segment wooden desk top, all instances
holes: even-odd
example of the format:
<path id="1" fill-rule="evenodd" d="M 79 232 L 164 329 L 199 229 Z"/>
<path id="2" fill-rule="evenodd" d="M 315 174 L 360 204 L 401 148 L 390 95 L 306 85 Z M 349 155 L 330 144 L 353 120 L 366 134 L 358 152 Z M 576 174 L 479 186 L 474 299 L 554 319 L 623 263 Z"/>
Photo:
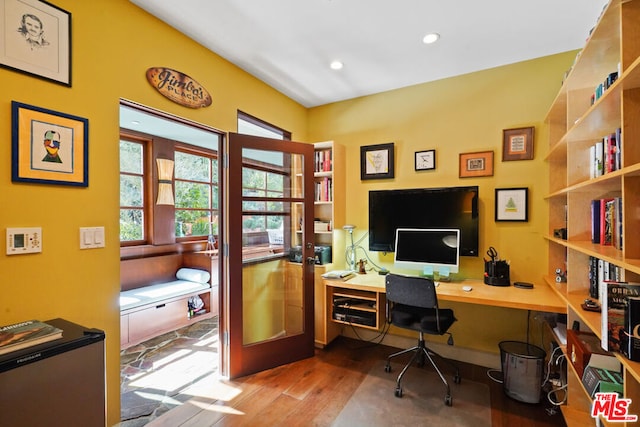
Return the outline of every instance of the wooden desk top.
<path id="1" fill-rule="evenodd" d="M 553 290 L 545 283 L 535 285 L 533 289 L 523 289 L 512 286 L 506 287 L 500 287 L 487 285 L 481 280 L 466 279 L 461 281 L 441 282 L 436 289 L 439 301 L 453 301 L 473 304 L 560 313 L 566 313 L 567 306 Z M 344 280 L 324 280 L 325 286 L 330 286 L 385 293 L 385 276 L 374 274 L 368 274 L 362 275 L 358 274 Z M 461 290 L 464 285 L 474 288 L 468 292 Z"/>

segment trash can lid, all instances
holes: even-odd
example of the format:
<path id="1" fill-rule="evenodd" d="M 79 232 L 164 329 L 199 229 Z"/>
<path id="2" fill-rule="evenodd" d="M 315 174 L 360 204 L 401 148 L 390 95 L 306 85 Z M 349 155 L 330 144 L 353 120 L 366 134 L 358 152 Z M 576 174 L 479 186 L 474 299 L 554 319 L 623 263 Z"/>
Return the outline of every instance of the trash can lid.
<path id="1" fill-rule="evenodd" d="M 499 347 L 501 351 L 510 354 L 516 355 L 520 357 L 529 358 L 544 359 L 546 356 L 546 352 L 541 348 L 537 346 L 523 342 L 515 341 L 503 341 L 499 343 Z"/>

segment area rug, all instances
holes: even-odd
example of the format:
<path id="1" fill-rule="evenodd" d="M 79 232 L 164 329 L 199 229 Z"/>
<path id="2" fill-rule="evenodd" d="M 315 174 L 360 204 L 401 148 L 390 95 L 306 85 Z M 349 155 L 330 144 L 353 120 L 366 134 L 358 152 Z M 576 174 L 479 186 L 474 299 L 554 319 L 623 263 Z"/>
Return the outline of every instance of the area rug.
<path id="1" fill-rule="evenodd" d="M 436 373 L 429 367 L 419 368 L 413 365 L 406 373 L 402 381 L 403 397 L 395 397 L 396 379 L 402 368 L 399 364 L 392 364 L 392 371 L 388 374 L 384 369 L 384 360 L 374 366 L 333 423 L 333 427 L 378 426 L 406 426 L 429 425 L 487 427 L 491 426 L 490 392 L 488 386 L 463 379 L 460 384 L 455 384 L 452 378 L 447 378 L 450 384 L 453 403 L 451 407 L 445 405 L 444 400 L 446 388 Z"/>

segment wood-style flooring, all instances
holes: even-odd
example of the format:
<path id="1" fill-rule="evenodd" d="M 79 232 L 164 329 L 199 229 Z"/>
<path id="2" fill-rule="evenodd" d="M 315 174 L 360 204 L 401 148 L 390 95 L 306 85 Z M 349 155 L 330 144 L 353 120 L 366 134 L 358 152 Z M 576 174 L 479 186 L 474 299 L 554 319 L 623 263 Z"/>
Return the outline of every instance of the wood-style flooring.
<path id="1" fill-rule="evenodd" d="M 231 385 L 241 385 L 243 392 L 235 395 L 236 388 L 221 383 L 214 395 L 194 397 L 190 400 L 197 404 L 184 404 L 151 421 L 148 426 L 158 427 L 199 426 L 330 426 L 336 418 L 373 365 L 398 349 L 369 343 L 339 336 L 332 344 L 321 350 L 317 349 L 314 357 L 231 381 Z M 458 362 L 463 384 L 465 379 L 487 384 L 490 392 L 492 427 L 522 426 L 527 427 L 553 427 L 566 425 L 559 409 L 550 404 L 544 396 L 540 404 L 529 404 L 516 401 L 505 395 L 501 385 L 487 376 L 487 368 Z M 390 399 L 394 399 L 393 390 L 390 390 Z M 446 364 L 442 364 L 443 371 L 447 370 Z M 354 420 L 354 427 L 358 426 L 357 420 Z"/>

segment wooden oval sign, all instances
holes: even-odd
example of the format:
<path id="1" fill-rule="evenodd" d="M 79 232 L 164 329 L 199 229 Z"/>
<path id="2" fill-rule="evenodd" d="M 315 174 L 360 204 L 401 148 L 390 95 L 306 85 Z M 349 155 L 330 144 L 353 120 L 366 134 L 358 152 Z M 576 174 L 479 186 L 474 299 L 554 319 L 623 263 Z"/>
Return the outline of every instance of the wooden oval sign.
<path id="1" fill-rule="evenodd" d="M 191 108 L 197 108 L 208 107 L 212 102 L 212 98 L 205 88 L 196 81 L 187 75 L 178 71 L 164 67 L 152 67 L 147 70 L 146 77 L 149 83 L 161 94 L 172 101 L 184 106 Z"/>

